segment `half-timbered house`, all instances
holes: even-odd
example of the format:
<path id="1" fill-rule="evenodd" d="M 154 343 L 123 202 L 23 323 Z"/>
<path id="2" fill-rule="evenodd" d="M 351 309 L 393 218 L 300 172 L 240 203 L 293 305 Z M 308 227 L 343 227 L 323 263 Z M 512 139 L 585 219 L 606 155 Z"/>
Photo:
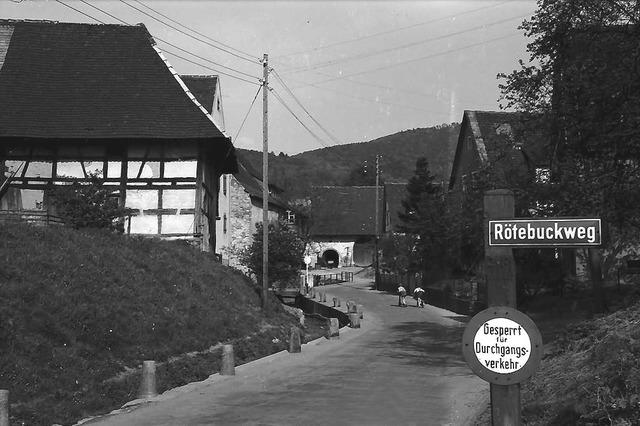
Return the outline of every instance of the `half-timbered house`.
<path id="1" fill-rule="evenodd" d="M 48 188 L 73 181 L 88 182 L 92 174 L 100 175 L 122 205 L 133 209 L 125 224 L 126 233 L 192 239 L 207 251 L 214 248 L 219 179 L 222 174 L 236 172 L 235 148 L 212 116 L 191 93 L 142 24 L 132 26 L 104 24 L 64 23 L 45 21 L 0 20 L 0 161 L 2 180 L 11 179 L 0 207 L 6 212 L 32 210 L 54 215 L 54 207 L 48 198 Z"/>

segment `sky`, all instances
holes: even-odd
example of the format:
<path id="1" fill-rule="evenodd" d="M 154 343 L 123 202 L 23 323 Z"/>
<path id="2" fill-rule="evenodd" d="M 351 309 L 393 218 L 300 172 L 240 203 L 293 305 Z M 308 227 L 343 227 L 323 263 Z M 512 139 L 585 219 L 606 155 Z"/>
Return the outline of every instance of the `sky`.
<path id="1" fill-rule="evenodd" d="M 219 74 L 227 135 L 236 147 L 261 151 L 263 147 L 263 94 L 261 88 L 264 55 L 268 54 L 268 151 L 294 154 L 338 144 L 363 142 L 405 130 L 461 121 L 464 110 L 499 110 L 498 72 L 508 73 L 517 68 L 519 58 L 527 61 L 526 38 L 518 26 L 536 10 L 534 0 L 466 0 L 284 1 L 262 1 L 76 0 L 0 0 L 0 18 L 54 20 L 64 22 L 143 23 L 156 40 L 158 46 L 179 74 Z"/>

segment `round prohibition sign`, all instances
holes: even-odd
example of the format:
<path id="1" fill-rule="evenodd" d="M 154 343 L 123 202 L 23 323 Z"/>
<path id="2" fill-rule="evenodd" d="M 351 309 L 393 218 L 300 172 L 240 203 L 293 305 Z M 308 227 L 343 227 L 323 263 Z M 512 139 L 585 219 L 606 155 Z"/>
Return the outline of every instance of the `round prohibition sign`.
<path id="1" fill-rule="evenodd" d="M 543 347 L 540 333 L 536 325 L 528 316 L 510 307 L 496 306 L 482 311 L 475 315 L 469 322 L 464 332 L 462 342 L 462 350 L 464 358 L 468 365 L 475 374 L 487 382 L 500 385 L 507 385 L 519 383 L 530 377 L 538 369 L 543 352 Z"/>

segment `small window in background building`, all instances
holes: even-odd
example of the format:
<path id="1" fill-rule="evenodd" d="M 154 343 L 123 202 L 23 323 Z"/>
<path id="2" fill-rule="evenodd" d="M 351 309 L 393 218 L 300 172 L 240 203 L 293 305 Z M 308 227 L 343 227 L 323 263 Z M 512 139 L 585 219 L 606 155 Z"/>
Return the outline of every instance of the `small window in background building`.
<path id="1" fill-rule="evenodd" d="M 535 177 L 536 183 L 548 183 L 550 180 L 550 169 L 548 168 L 536 168 L 535 171 Z"/>
<path id="2" fill-rule="evenodd" d="M 290 224 L 295 224 L 295 213 L 289 210 L 287 210 L 287 223 Z"/>
<path id="3" fill-rule="evenodd" d="M 220 99 L 218 97 L 217 102 L 217 110 L 220 111 L 221 107 Z"/>
<path id="4" fill-rule="evenodd" d="M 227 175 L 223 175 L 223 185 L 222 183 L 223 191 L 223 195 L 227 195 Z"/>
<path id="5" fill-rule="evenodd" d="M 227 217 L 226 213 L 224 214 L 223 215 L 223 233 L 226 234 L 227 232 Z"/>

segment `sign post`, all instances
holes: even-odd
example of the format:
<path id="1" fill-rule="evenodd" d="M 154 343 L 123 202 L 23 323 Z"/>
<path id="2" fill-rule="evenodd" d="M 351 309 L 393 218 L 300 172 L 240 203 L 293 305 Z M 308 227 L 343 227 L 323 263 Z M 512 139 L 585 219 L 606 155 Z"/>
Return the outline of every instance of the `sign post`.
<path id="1" fill-rule="evenodd" d="M 516 292 L 515 265 L 512 249 L 527 247 L 587 247 L 591 250 L 601 244 L 601 220 L 596 218 L 514 218 L 514 196 L 510 190 L 491 190 L 484 193 L 485 274 L 487 285 L 487 296 L 488 308 L 472 318 L 466 328 L 463 337 L 463 354 L 470 368 L 480 377 L 490 383 L 492 418 L 493 426 L 521 426 L 520 391 L 520 382 L 531 376 L 539 366 L 543 350 L 540 333 L 531 319 L 516 309 Z"/>
<path id="2" fill-rule="evenodd" d="M 309 265 L 311 262 L 311 258 L 309 255 L 305 255 L 304 258 L 304 262 L 306 266 L 305 284 L 308 289 L 309 286 Z"/>
<path id="3" fill-rule="evenodd" d="M 515 264 L 511 248 L 490 246 L 487 239 L 485 239 L 485 268 L 487 287 L 488 307 L 494 307 L 501 306 L 516 309 L 516 289 Z M 490 388 L 493 426 L 521 426 L 520 405 L 520 385 L 516 382 L 500 384 L 491 383 Z M 496 218 L 514 218 L 514 197 L 512 192 L 507 190 L 493 190 L 486 192 L 484 196 L 485 234 L 489 235 L 488 220 Z"/>

